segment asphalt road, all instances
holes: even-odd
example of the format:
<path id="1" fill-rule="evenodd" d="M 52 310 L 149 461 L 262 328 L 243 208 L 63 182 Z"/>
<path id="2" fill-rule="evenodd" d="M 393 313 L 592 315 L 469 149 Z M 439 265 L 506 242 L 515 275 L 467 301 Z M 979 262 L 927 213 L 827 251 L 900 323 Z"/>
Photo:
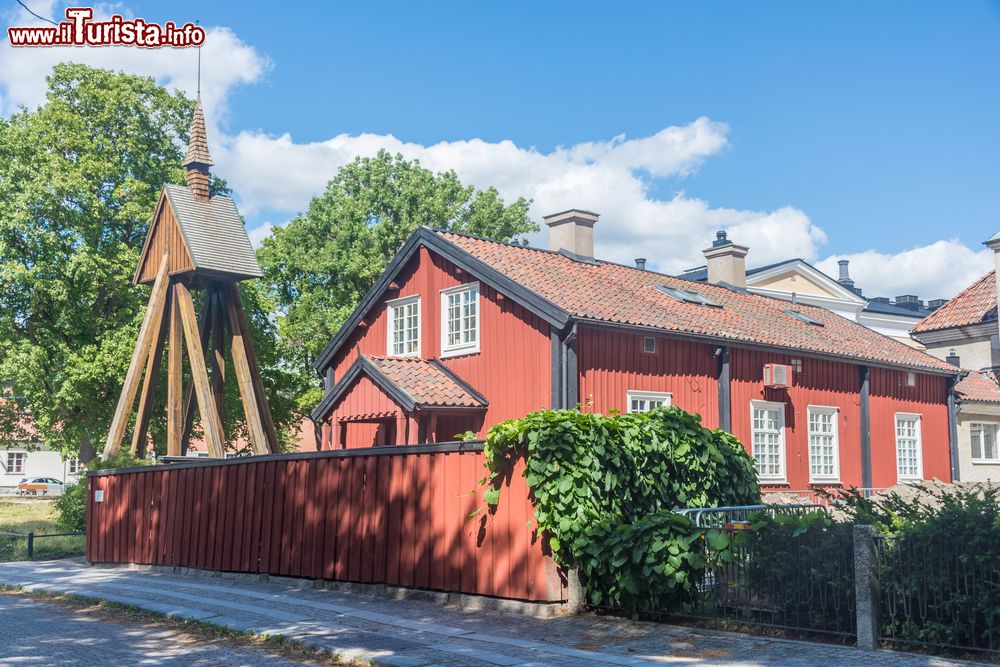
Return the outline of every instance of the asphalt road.
<path id="1" fill-rule="evenodd" d="M 93 615 L 54 603 L 36 601 L 26 597 L 0 594 L 0 667 L 21 667 L 25 665 L 91 666 L 99 665 L 116 666 L 148 665 L 165 666 L 180 665 L 242 667 L 270 667 L 301 666 L 309 663 L 293 662 L 255 647 L 235 648 L 223 642 L 209 641 L 191 642 L 172 630 L 131 626 L 98 618 Z"/>

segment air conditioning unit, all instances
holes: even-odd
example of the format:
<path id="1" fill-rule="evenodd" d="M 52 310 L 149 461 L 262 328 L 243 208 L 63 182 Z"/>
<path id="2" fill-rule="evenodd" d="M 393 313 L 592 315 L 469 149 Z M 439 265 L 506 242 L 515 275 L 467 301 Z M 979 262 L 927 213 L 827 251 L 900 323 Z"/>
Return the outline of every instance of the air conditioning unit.
<path id="1" fill-rule="evenodd" d="M 792 366 L 781 364 L 764 364 L 763 381 L 765 385 L 770 388 L 786 388 L 792 385 L 793 370 Z"/>

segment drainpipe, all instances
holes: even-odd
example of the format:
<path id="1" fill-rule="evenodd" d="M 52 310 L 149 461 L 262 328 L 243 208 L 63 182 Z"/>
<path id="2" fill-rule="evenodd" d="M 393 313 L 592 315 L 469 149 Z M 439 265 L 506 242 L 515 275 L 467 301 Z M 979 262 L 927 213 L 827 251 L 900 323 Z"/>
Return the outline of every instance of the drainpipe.
<path id="1" fill-rule="evenodd" d="M 960 381 L 961 375 L 956 375 L 949 380 L 947 397 L 948 415 L 948 426 L 951 472 L 952 482 L 957 482 L 961 480 L 958 447 L 958 422 L 959 403 L 956 398 L 955 385 Z"/>
<path id="2" fill-rule="evenodd" d="M 577 336 L 578 326 L 575 321 L 570 330 L 562 342 L 562 365 L 563 379 L 562 383 L 563 393 L 563 409 L 574 409 L 579 402 L 577 352 L 574 344 Z"/>
<path id="3" fill-rule="evenodd" d="M 862 488 L 869 489 L 873 487 L 870 416 L 870 370 L 868 366 L 860 366 L 860 430 L 862 481 Z"/>

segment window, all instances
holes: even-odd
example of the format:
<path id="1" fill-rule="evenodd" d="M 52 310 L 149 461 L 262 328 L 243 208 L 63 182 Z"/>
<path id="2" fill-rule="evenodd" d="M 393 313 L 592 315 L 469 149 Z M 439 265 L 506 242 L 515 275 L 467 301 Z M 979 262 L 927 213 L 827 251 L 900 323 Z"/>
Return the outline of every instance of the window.
<path id="1" fill-rule="evenodd" d="M 67 474 L 74 475 L 78 474 L 79 468 L 79 463 L 78 459 L 67 459 Z"/>
<path id="2" fill-rule="evenodd" d="M 790 316 L 802 322 L 816 326 L 824 327 L 825 324 L 799 311 L 791 309 L 783 309 L 784 312 Z"/>
<path id="3" fill-rule="evenodd" d="M 672 395 L 667 392 L 655 392 L 627 391 L 628 412 L 633 413 L 644 413 L 659 407 L 668 406 L 672 404 Z"/>
<path id="4" fill-rule="evenodd" d="M 648 354 L 652 354 L 656 352 L 656 337 L 644 337 L 643 342 L 643 352 Z"/>
<path id="5" fill-rule="evenodd" d="M 442 357 L 479 352 L 479 319 L 478 315 L 479 297 L 479 284 L 475 283 L 452 288 L 442 291 Z"/>
<path id="6" fill-rule="evenodd" d="M 837 408 L 809 406 L 807 410 L 808 418 L 808 429 L 810 476 L 810 481 L 839 481 L 839 462 L 838 413 Z"/>
<path id="7" fill-rule="evenodd" d="M 1000 462 L 1000 452 L 997 447 L 997 437 L 998 427 L 996 424 L 974 423 L 970 425 L 971 439 L 971 458 L 975 461 L 981 461 Z"/>
<path id="8" fill-rule="evenodd" d="M 922 471 L 920 416 L 913 414 L 903 414 L 897 413 L 895 417 L 896 431 L 897 476 L 900 480 L 907 479 L 922 479 Z"/>
<path id="9" fill-rule="evenodd" d="M 388 302 L 388 356 L 417 356 L 420 352 L 420 300 L 418 295 Z"/>
<path id="10" fill-rule="evenodd" d="M 785 481 L 785 440 L 784 429 L 785 423 L 784 404 L 758 401 L 752 401 L 751 405 L 752 427 L 752 454 L 755 461 L 759 478 L 764 481 Z"/>
<path id="11" fill-rule="evenodd" d="M 22 474 L 24 471 L 24 464 L 26 457 L 26 452 L 7 452 L 6 469 L 7 474 Z"/>
<path id="12" fill-rule="evenodd" d="M 679 301 L 699 305 L 721 308 L 722 304 L 715 300 L 693 291 L 670 287 L 663 285 L 655 287 L 656 289 L 669 296 Z"/>

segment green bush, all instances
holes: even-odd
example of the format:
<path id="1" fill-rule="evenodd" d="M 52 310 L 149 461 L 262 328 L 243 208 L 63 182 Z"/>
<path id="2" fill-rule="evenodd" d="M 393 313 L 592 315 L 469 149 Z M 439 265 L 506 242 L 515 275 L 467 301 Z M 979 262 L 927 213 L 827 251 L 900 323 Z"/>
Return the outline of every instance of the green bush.
<path id="1" fill-rule="evenodd" d="M 878 574 L 883 597 L 881 620 L 885 636 L 904 641 L 977 648 L 1000 649 L 1000 559 L 1000 488 L 983 485 L 965 487 L 912 488 L 905 495 L 887 494 L 871 499 L 852 496 L 847 503 L 850 520 L 875 526 L 879 532 L 893 534 L 885 540 Z"/>
<path id="2" fill-rule="evenodd" d="M 752 516 L 749 530 L 741 531 L 736 539 L 744 556 L 747 598 L 758 601 L 783 624 L 804 628 L 853 633 L 854 591 L 853 552 L 853 525 L 834 522 L 823 510 L 801 514 L 763 514 Z"/>
<path id="3" fill-rule="evenodd" d="M 712 551 L 724 556 L 728 537 L 717 531 L 698 531 L 690 520 L 671 512 L 676 508 L 751 504 L 759 502 L 759 489 L 753 462 L 742 445 L 730 434 L 701 426 L 700 417 L 669 406 L 643 414 L 595 414 L 571 410 L 541 411 L 499 424 L 490 430 L 485 445 L 489 484 L 484 498 L 490 506 L 500 502 L 500 482 L 518 458 L 526 459 L 524 475 L 532 493 L 538 527 L 547 538 L 554 559 L 563 566 L 579 566 L 591 601 L 634 611 L 651 611 L 676 607 L 687 600 L 706 565 L 706 539 L 714 542 Z"/>
<path id="4" fill-rule="evenodd" d="M 54 505 L 57 521 L 60 526 L 71 532 L 83 532 L 86 527 L 86 517 L 88 494 L 88 481 L 84 476 L 73 486 L 66 488 L 63 494 L 55 500 Z M 144 459 L 139 459 L 126 450 L 122 450 L 115 457 L 106 463 L 96 459 L 87 466 L 88 471 L 149 465 L 151 461 Z"/>

